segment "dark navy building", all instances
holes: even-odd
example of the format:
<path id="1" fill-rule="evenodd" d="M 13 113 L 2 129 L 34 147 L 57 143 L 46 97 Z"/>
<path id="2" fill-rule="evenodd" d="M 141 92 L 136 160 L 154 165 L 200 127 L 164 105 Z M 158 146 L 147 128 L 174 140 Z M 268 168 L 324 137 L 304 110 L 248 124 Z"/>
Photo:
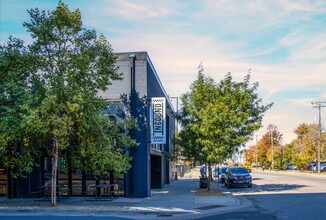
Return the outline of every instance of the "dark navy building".
<path id="1" fill-rule="evenodd" d="M 103 97 L 115 102 L 121 101 L 121 94 L 130 94 L 131 100 L 130 106 L 133 116 L 137 117 L 141 131 L 134 131 L 131 135 L 139 144 L 132 153 L 133 155 L 132 168 L 125 176 L 126 192 L 126 196 L 143 197 L 149 197 L 151 188 L 162 188 L 165 184 L 169 184 L 174 175 L 172 165 L 165 157 L 166 153 L 172 152 L 174 148 L 173 141 L 175 133 L 175 120 L 173 116 L 173 107 L 153 65 L 147 52 L 137 52 L 135 53 L 119 53 L 117 63 L 119 67 L 118 71 L 123 73 L 123 81 L 116 81 L 110 86 L 106 92 L 99 94 Z M 165 117 L 166 119 L 166 144 L 152 144 L 150 138 L 150 126 L 149 119 L 150 115 L 149 111 L 150 99 L 154 97 L 164 97 L 166 101 Z"/>

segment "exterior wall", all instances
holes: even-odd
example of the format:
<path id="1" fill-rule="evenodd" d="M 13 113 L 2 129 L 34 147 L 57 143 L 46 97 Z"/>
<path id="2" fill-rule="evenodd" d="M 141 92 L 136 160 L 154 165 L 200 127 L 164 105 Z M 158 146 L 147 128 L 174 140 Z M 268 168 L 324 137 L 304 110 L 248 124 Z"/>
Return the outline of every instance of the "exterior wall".
<path id="1" fill-rule="evenodd" d="M 148 75 L 147 79 L 148 91 L 148 96 L 151 97 L 165 97 L 166 99 L 166 130 L 167 128 L 166 134 L 167 138 L 166 143 L 163 150 L 167 153 L 172 153 L 174 148 L 173 144 L 173 140 L 175 132 L 175 120 L 173 116 L 173 108 L 168 96 L 162 85 L 160 81 L 153 65 L 149 57 L 148 58 Z M 173 171 L 169 165 L 170 163 L 163 153 L 161 154 L 162 158 L 162 188 L 164 184 L 169 184 L 171 179 L 172 179 L 172 173 Z"/>
<path id="2" fill-rule="evenodd" d="M 135 79 L 136 86 L 136 90 L 139 94 L 139 97 L 147 96 L 147 84 L 145 83 L 147 80 L 147 52 L 139 52 L 135 53 L 129 52 L 131 53 L 118 53 L 118 57 L 116 65 L 119 69 L 118 68 L 118 72 L 122 74 L 123 79 L 119 81 L 115 81 L 110 85 L 106 91 L 100 91 L 98 94 L 104 98 L 106 98 L 110 100 L 119 99 L 122 94 L 130 94 L 131 86 L 131 66 L 132 68 L 131 60 L 129 57 L 130 54 L 136 54 L 137 58 L 135 62 L 136 80 Z"/>
<path id="3" fill-rule="evenodd" d="M 130 153 L 133 157 L 132 164 L 132 168 L 126 175 L 126 197 L 130 196 L 142 198 L 150 196 L 151 184 L 151 155 L 155 154 L 154 160 L 160 160 L 160 188 L 169 183 L 172 176 L 172 171 L 170 168 L 170 164 L 165 157 L 164 151 L 167 152 L 172 152 L 173 147 L 171 138 L 174 137 L 175 124 L 172 106 L 168 97 L 160 81 L 153 65 L 147 53 L 148 52 L 132 52 L 128 53 L 118 53 L 117 65 L 119 68 L 118 72 L 122 73 L 123 80 L 113 82 L 105 92 L 100 92 L 99 95 L 110 100 L 119 100 L 123 94 L 129 96 L 131 93 L 131 83 L 132 61 L 129 57 L 130 54 L 136 54 L 135 67 L 135 81 L 136 99 L 133 100 L 136 110 L 134 114 L 138 119 L 139 131 L 135 130 L 130 132 L 131 136 L 140 144 L 136 148 L 130 151 Z M 150 143 L 149 124 L 148 99 L 152 97 L 165 97 L 167 106 L 166 111 L 166 117 L 169 121 L 167 123 L 167 141 L 161 152 L 152 148 Z"/>

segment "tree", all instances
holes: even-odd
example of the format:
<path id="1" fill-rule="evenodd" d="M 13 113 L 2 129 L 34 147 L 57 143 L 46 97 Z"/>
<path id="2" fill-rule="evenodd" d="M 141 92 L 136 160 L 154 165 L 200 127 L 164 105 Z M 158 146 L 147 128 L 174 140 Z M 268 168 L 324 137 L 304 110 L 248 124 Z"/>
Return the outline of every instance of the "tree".
<path id="1" fill-rule="evenodd" d="M 270 163 L 268 159 L 269 155 L 270 143 L 269 139 L 270 135 L 267 133 L 263 135 L 263 136 L 258 143 L 258 160 L 260 165 L 266 167 Z"/>
<path id="2" fill-rule="evenodd" d="M 256 147 L 254 144 L 253 146 L 249 146 L 249 148 L 245 150 L 245 159 L 246 163 L 253 164 L 251 163 L 256 163 Z"/>
<path id="3" fill-rule="evenodd" d="M 314 124 L 309 124 L 303 123 L 298 125 L 298 126 L 294 131 L 294 132 L 297 136 L 297 137 L 293 142 L 294 147 L 296 148 L 298 153 L 296 159 L 295 164 L 299 166 L 300 167 L 307 166 L 307 164 L 313 161 L 317 161 L 318 136 L 318 125 Z"/>
<path id="4" fill-rule="evenodd" d="M 213 79 L 204 75 L 202 66 L 200 66 L 197 78 L 192 84 L 189 92 L 185 93 L 181 98 L 183 104 L 178 117 L 183 129 L 180 133 L 180 140 L 179 144 L 184 148 L 187 155 L 197 161 L 207 162 L 209 166 L 209 179 L 211 179 L 211 173 L 210 166 L 213 161 L 221 162 L 234 152 L 244 143 L 249 140 L 253 132 L 261 127 L 263 113 L 271 107 L 272 103 L 265 106 L 260 105 L 262 101 L 255 92 L 258 86 L 258 82 L 251 86 L 250 83 L 250 75 L 245 77 L 243 82 L 234 82 L 230 73 L 225 76 L 225 78 L 216 84 Z"/>
<path id="5" fill-rule="evenodd" d="M 265 166 L 266 167 L 271 166 L 272 162 L 272 151 L 274 150 L 274 162 L 275 168 L 280 168 L 283 164 L 283 148 L 280 142 L 281 142 L 283 134 L 282 134 L 277 130 L 276 126 L 272 125 L 275 129 L 270 130 L 272 131 L 267 131 L 262 137 L 258 143 L 258 159 L 261 166 Z M 271 137 L 273 137 L 273 145 L 274 149 L 273 150 L 272 147 L 272 141 Z M 272 134 L 272 136 L 270 132 L 274 132 Z M 269 127 L 271 126 L 270 124 Z"/>
<path id="6" fill-rule="evenodd" d="M 297 149 L 295 147 L 293 144 L 294 143 L 289 143 L 291 144 L 287 144 L 283 147 L 284 151 L 283 158 L 284 164 L 293 163 L 294 163 L 299 166 L 297 167 L 303 167 L 298 165 L 300 164 L 295 163 L 298 153 Z"/>
<path id="7" fill-rule="evenodd" d="M 107 100 L 97 96 L 98 90 L 106 90 L 113 80 L 120 80 L 122 75 L 117 72 L 115 64 L 117 58 L 108 42 L 103 35 L 97 36 L 95 30 L 88 30 L 82 27 L 81 15 L 80 10 L 70 11 L 66 5 L 60 1 L 56 9 L 51 12 L 40 11 L 36 8 L 27 11 L 32 19 L 24 24 L 34 40 L 32 44 L 25 48 L 21 40 L 10 38 L 7 45 L 1 47 L 1 78 L 5 82 L 1 88 L 1 115 L 0 154 L 4 156 L 6 165 L 23 173 L 30 172 L 35 162 L 30 155 L 39 155 L 45 148 L 52 157 L 52 181 L 51 204 L 56 206 L 56 191 L 58 156 L 73 154 L 71 158 L 76 166 L 91 170 L 97 175 L 110 170 L 121 173 L 125 172 L 129 167 L 130 158 L 125 149 L 136 144 L 126 133 L 124 129 L 135 126 L 135 120 L 126 120 L 122 126 L 116 123 L 103 113 L 109 104 Z M 23 159 L 23 163 L 9 161 L 18 154 Z M 117 147 L 113 143 L 113 139 L 118 141 Z M 15 80 L 19 82 L 16 86 Z"/>
<path id="8" fill-rule="evenodd" d="M 35 72 L 35 67 L 32 65 L 27 65 L 33 60 L 27 49 L 23 44 L 23 41 L 12 37 L 10 37 L 7 46 L 1 46 L 0 49 L 0 128 L 0 153 L 2 165 L 8 169 L 8 172 L 11 172 L 14 177 L 22 176 L 31 171 L 35 164 L 35 161 L 30 159 L 39 157 L 40 152 L 36 144 L 37 135 L 33 135 L 33 131 L 24 129 L 24 121 L 29 110 L 27 107 L 28 104 L 32 105 L 33 103 L 28 101 L 28 99 L 31 95 L 31 81 L 33 80 L 30 73 Z M 16 173 L 13 172 L 17 166 L 20 168 L 20 172 Z M 36 81 L 34 85 L 38 84 Z"/>

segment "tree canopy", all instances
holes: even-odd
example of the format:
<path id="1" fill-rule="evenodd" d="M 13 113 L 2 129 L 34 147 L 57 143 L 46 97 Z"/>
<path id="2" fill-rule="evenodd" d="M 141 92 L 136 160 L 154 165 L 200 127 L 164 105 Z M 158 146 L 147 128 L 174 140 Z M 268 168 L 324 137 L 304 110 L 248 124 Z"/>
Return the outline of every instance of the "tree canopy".
<path id="1" fill-rule="evenodd" d="M 58 156 L 71 156 L 72 163 L 80 168 L 90 170 L 96 175 L 110 171 L 123 173 L 130 167 L 129 162 L 130 158 L 126 149 L 136 144 L 127 134 L 128 128 L 135 127 L 135 121 L 126 119 L 122 124 L 117 124 L 102 112 L 109 107 L 109 102 L 97 95 L 97 91 L 104 90 L 115 80 L 121 80 L 121 75 L 115 65 L 117 57 L 113 52 L 110 44 L 103 35 L 97 36 L 96 31 L 83 28 L 80 10 L 70 11 L 67 5 L 60 1 L 55 10 L 49 12 L 41 11 L 37 8 L 28 10 L 31 20 L 23 24 L 34 40 L 31 45 L 25 46 L 22 40 L 10 37 L 8 43 L 0 47 L 0 154 L 3 165 L 9 168 L 18 175 L 23 175 L 31 171 L 38 161 L 33 160 L 46 151 L 52 158 L 52 185 L 56 183 Z M 56 203 L 52 198 L 52 206 Z M 118 144 L 113 144 L 113 138 Z M 51 189 L 56 190 L 55 184 Z M 52 195 L 55 199 L 55 190 Z"/>
<path id="2" fill-rule="evenodd" d="M 272 162 L 274 159 L 274 168 L 278 168 L 282 165 L 283 151 L 281 143 L 281 141 L 283 134 L 280 133 L 277 129 L 277 127 L 271 124 L 270 126 L 274 128 L 275 129 L 266 132 L 258 143 L 258 160 L 261 166 L 270 167 L 272 167 Z M 274 157 L 272 160 L 272 141 L 271 137 L 273 137 L 273 144 L 274 150 L 273 148 L 274 153 Z M 271 134 L 270 132 L 272 132 L 272 136 Z"/>
<path id="3" fill-rule="evenodd" d="M 299 168 L 307 168 L 308 164 L 312 162 L 317 161 L 318 137 L 318 130 L 319 128 L 317 124 L 313 124 L 301 123 L 294 129 L 294 133 L 298 136 L 290 143 L 283 145 L 281 144 L 282 135 L 276 128 L 273 132 L 274 154 L 274 169 L 285 169 L 285 165 L 289 163 L 293 163 Z M 257 144 L 258 164 L 266 167 L 270 166 L 272 162 L 272 154 L 271 137 L 270 132 L 266 132 L 258 142 Z M 246 153 L 246 161 L 250 163 L 255 163 L 255 159 L 253 156 L 256 152 L 256 146 L 250 146 Z M 322 143 L 321 150 L 321 160 L 326 160 L 326 155 L 325 151 L 326 147 L 325 143 Z M 325 134 L 321 134 L 322 140 L 326 139 L 325 138 Z"/>
<path id="4" fill-rule="evenodd" d="M 181 98 L 183 104 L 179 113 L 178 118 L 182 126 L 179 137 L 178 144 L 182 146 L 184 154 L 188 159 L 192 159 L 203 162 L 214 162 L 212 161 L 222 162 L 242 145 L 250 139 L 253 132 L 261 127 L 263 114 L 272 106 L 272 103 L 265 105 L 261 105 L 262 100 L 255 94 L 259 83 L 250 84 L 250 75 L 247 75 L 242 82 L 234 82 L 232 76 L 229 72 L 219 83 L 215 83 L 213 79 L 204 75 L 204 71 L 202 66 L 200 66 L 197 78 L 192 84 L 189 92 L 185 93 Z"/>

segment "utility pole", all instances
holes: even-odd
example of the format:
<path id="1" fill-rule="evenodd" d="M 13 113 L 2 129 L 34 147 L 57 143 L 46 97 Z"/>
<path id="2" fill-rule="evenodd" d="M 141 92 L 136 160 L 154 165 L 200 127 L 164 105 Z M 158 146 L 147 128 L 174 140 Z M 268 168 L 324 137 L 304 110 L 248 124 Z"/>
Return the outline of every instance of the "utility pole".
<path id="1" fill-rule="evenodd" d="M 274 129 L 275 131 L 276 127 L 277 126 L 270 124 L 267 129 L 269 130 L 271 138 L 271 142 L 272 154 L 272 170 L 274 170 L 274 150 L 273 137 Z"/>
<path id="2" fill-rule="evenodd" d="M 319 113 L 319 117 L 318 122 L 319 130 L 318 134 L 319 132 L 318 144 L 317 161 L 317 166 L 318 174 L 320 174 L 320 168 L 321 152 L 321 142 L 322 144 L 321 135 L 322 131 L 321 130 L 321 109 L 322 107 L 326 107 L 326 102 L 316 101 L 318 102 L 312 102 L 313 108 L 318 108 Z"/>
<path id="3" fill-rule="evenodd" d="M 256 170 L 258 170 L 258 135 L 256 135 Z"/>

